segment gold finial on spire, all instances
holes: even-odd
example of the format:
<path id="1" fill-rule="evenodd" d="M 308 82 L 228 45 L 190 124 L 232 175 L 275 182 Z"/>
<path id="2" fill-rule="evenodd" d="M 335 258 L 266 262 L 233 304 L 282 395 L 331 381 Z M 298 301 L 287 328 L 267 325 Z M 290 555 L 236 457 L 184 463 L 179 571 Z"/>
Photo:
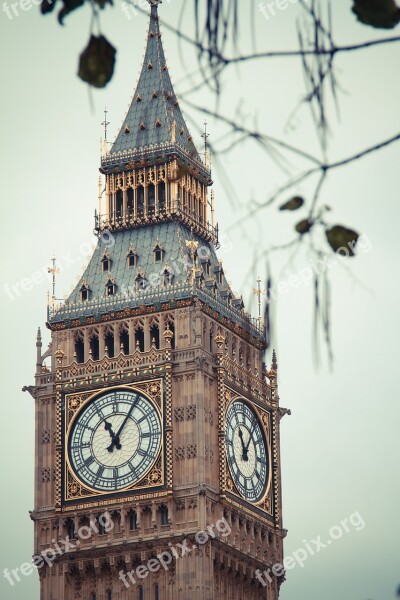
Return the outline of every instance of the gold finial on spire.
<path id="1" fill-rule="evenodd" d="M 261 313 L 261 296 L 266 294 L 265 290 L 261 290 L 261 279 L 262 278 L 258 277 L 257 282 L 257 288 L 254 288 L 253 293 L 258 296 L 258 319 L 260 327 L 261 325 L 261 320 L 262 322 Z"/>
<path id="2" fill-rule="evenodd" d="M 55 299 L 55 286 L 56 280 L 55 275 L 60 272 L 60 270 L 56 265 L 56 258 L 54 255 L 51 260 L 52 262 L 52 267 L 48 267 L 48 271 L 49 275 L 51 272 L 52 276 L 52 300 L 54 303 Z"/>

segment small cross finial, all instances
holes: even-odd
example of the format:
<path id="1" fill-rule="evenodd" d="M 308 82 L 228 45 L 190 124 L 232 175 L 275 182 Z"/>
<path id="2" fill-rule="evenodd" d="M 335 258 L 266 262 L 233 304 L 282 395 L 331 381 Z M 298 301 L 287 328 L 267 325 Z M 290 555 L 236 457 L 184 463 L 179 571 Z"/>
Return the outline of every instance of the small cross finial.
<path id="1" fill-rule="evenodd" d="M 157 8 L 160 3 L 161 5 L 162 1 L 163 0 L 148 0 L 148 1 L 151 6 L 151 7 L 155 7 Z"/>
<path id="2" fill-rule="evenodd" d="M 60 273 L 60 269 L 56 267 L 56 258 L 54 255 L 51 260 L 52 262 L 52 267 L 48 267 L 48 271 L 49 275 L 51 272 L 52 276 L 52 299 L 55 300 L 55 289 L 56 277 L 55 279 L 56 273 Z"/>
<path id="3" fill-rule="evenodd" d="M 258 318 L 260 324 L 261 322 L 261 296 L 265 294 L 265 290 L 261 290 L 261 279 L 259 276 L 256 283 L 258 287 L 253 290 L 254 294 L 258 296 Z"/>
<path id="4" fill-rule="evenodd" d="M 104 121 L 100 124 L 104 126 L 104 136 L 105 142 L 107 139 L 107 126 L 111 123 L 107 121 L 107 116 L 108 112 L 106 107 L 105 106 L 104 113 Z"/>
<path id="5" fill-rule="evenodd" d="M 200 136 L 204 138 L 204 149 L 205 155 L 207 152 L 208 142 L 208 138 L 210 135 L 207 131 L 207 122 L 205 119 L 204 124 L 204 131 L 202 135 Z"/>

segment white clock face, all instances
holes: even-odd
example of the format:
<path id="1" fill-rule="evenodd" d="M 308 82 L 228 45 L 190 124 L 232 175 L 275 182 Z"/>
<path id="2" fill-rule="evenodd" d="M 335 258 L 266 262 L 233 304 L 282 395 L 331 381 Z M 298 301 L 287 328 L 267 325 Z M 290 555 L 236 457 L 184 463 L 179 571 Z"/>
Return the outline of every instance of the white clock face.
<path id="1" fill-rule="evenodd" d="M 256 414 L 247 403 L 241 400 L 236 400 L 229 406 L 226 417 L 226 447 L 227 461 L 231 476 L 240 495 L 250 502 L 255 503 L 261 500 L 265 494 L 269 478 L 269 457 L 268 448 L 261 424 Z"/>
<path id="2" fill-rule="evenodd" d="M 96 491 L 117 491 L 134 485 L 150 470 L 157 458 L 161 447 L 161 421 L 158 411 L 148 399 L 138 393 L 128 390 L 117 389 L 98 396 L 85 406 L 72 423 L 68 437 L 68 451 L 70 463 L 75 473 L 84 485 Z"/>

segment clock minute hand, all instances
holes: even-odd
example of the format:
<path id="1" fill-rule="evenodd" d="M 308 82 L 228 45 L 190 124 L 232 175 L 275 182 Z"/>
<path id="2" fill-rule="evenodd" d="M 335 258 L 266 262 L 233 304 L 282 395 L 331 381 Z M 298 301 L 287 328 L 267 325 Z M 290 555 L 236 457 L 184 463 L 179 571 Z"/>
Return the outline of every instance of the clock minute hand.
<path id="1" fill-rule="evenodd" d="M 132 404 L 130 409 L 125 418 L 118 431 L 117 432 L 116 437 L 119 438 L 123 429 L 131 414 L 136 404 L 136 398 L 135 400 Z"/>
<path id="2" fill-rule="evenodd" d="M 247 451 L 247 450 L 244 443 L 243 434 L 241 429 L 239 426 L 239 436 L 241 441 L 242 449 L 242 460 L 246 461 L 248 460 Z"/>
<path id="3" fill-rule="evenodd" d="M 252 435 L 254 431 L 255 427 L 255 422 L 253 422 L 251 429 L 249 433 L 249 440 L 245 448 L 246 454 L 247 456 L 247 452 L 249 448 L 250 443 L 252 439 Z"/>

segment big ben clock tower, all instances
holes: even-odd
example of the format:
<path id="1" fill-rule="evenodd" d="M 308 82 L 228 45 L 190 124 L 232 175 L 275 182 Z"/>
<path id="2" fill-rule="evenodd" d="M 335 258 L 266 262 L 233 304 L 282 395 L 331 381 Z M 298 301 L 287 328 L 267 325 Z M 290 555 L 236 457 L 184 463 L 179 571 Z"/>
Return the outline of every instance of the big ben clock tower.
<path id="1" fill-rule="evenodd" d="M 214 209 L 208 160 L 200 158 L 187 127 L 172 85 L 164 54 L 158 17 L 158 0 L 150 0 L 151 12 L 144 62 L 132 102 L 113 144 L 104 150 L 100 171 L 102 179 L 95 228 L 98 240 L 91 260 L 67 301 L 50 305 L 47 326 L 51 331 L 51 344 L 43 354 L 40 330 L 37 336 L 36 386 L 28 388 L 35 400 L 35 506 L 31 514 L 35 527 L 34 559 L 40 579 L 41 600 L 274 600 L 278 597 L 284 569 L 272 569 L 283 561 L 279 435 L 280 415 L 276 357 L 268 371 L 262 361 L 266 345 L 261 323 L 246 314 L 241 298 L 234 297 L 216 254 L 219 232 L 213 221 Z"/>

